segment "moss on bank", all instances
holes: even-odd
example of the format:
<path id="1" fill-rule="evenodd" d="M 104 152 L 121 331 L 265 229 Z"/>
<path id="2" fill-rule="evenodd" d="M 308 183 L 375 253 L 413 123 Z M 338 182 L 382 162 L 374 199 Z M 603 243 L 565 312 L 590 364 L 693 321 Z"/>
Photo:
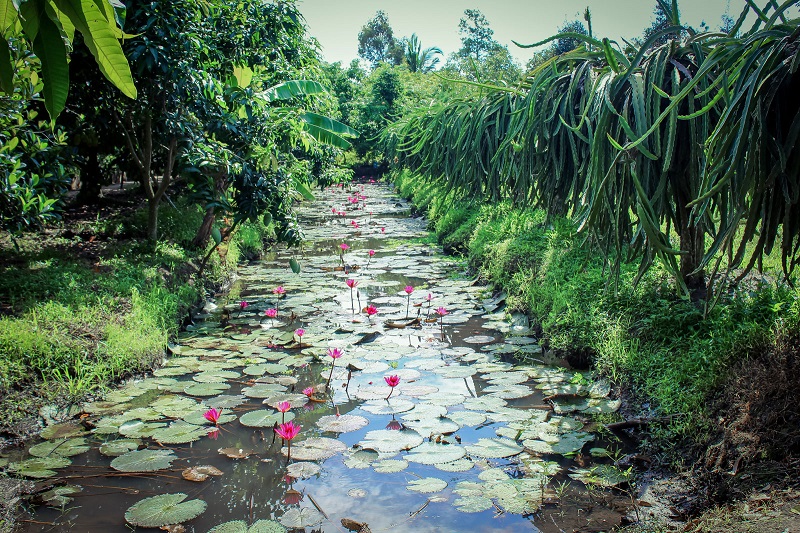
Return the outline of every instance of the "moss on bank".
<path id="1" fill-rule="evenodd" d="M 508 293 L 510 308 L 528 313 L 541 330 L 543 341 L 555 350 L 576 356 L 589 355 L 597 369 L 627 390 L 651 411 L 647 415 L 663 422 L 651 425 L 651 434 L 663 443 L 671 441 L 672 461 L 693 460 L 681 453 L 677 442 L 703 447 L 720 438 L 723 431 L 711 404 L 734 378 L 732 370 L 744 360 L 760 358 L 789 337 L 796 336 L 800 319 L 800 292 L 785 285 L 763 279 L 738 286 L 704 317 L 702 308 L 676 296 L 671 279 L 658 266 L 651 268 L 638 285 L 633 284 L 638 264 L 623 264 L 616 292 L 609 289 L 608 269 L 601 255 L 586 247 L 569 220 L 546 220 L 539 210 L 514 208 L 510 203 L 480 204 L 456 200 L 434 182 L 406 171 L 395 171 L 393 178 L 401 194 L 427 215 L 438 239 L 447 249 L 463 252 L 479 274 Z M 762 454 L 775 454 L 775 450 L 765 445 Z M 787 395 L 793 386 L 787 382 Z"/>

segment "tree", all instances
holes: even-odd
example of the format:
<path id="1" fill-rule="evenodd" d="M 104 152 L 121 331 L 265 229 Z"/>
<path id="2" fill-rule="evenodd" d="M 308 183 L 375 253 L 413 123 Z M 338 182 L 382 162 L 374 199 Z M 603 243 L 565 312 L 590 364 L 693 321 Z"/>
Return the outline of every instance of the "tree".
<path id="1" fill-rule="evenodd" d="M 432 47 L 424 49 L 415 32 L 410 38 L 405 41 L 405 60 L 410 72 L 429 72 L 435 69 L 441 59 L 435 56 L 444 54 L 439 47 Z"/>
<path id="2" fill-rule="evenodd" d="M 358 55 L 370 63 L 374 68 L 384 61 L 396 65 L 401 64 L 404 56 L 403 48 L 393 36 L 393 32 L 385 12 L 380 10 L 363 26 L 358 36 Z"/>
<path id="3" fill-rule="evenodd" d="M 463 14 L 466 15 L 459 20 L 459 32 L 461 36 L 462 46 L 458 53 L 460 57 L 471 57 L 477 61 L 481 60 L 491 51 L 497 47 L 499 43 L 493 39 L 494 32 L 490 27 L 487 19 L 478 9 L 466 9 Z"/>

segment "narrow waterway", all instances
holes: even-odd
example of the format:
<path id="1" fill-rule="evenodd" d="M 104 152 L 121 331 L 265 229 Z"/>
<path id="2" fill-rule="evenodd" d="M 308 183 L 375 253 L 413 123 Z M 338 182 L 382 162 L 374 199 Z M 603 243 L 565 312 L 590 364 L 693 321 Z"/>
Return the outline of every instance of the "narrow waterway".
<path id="1" fill-rule="evenodd" d="M 20 522 L 24 531 L 119 532 L 181 524 L 165 530 L 208 532 L 352 531 L 439 532 L 476 531 L 607 531 L 619 523 L 631 501 L 626 489 L 630 472 L 618 464 L 625 451 L 608 433 L 596 433 L 595 415 L 618 409 L 607 384 L 588 373 L 550 365 L 523 317 L 506 313 L 503 298 L 463 276 L 463 266 L 426 242 L 425 220 L 410 217 L 410 207 L 385 184 L 363 183 L 328 189 L 299 210 L 307 241 L 302 250 L 280 250 L 243 267 L 230 293 L 209 302 L 154 376 L 127 384 L 97 402 L 83 406 L 82 415 L 60 423 L 56 418 L 25 457 L 11 457 L 5 469 L 13 475 L 38 481 L 40 492 L 25 508 Z M 299 433 L 286 442 L 274 432 L 275 425 L 290 421 L 300 426 Z M 293 257 L 302 270 L 295 274 L 288 265 Z"/>

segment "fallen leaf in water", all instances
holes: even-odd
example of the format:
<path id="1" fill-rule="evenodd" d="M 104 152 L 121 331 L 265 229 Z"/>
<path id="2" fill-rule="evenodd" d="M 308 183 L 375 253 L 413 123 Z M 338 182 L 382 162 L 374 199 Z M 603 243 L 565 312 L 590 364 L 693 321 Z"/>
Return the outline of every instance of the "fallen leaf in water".
<path id="1" fill-rule="evenodd" d="M 185 533 L 186 529 L 185 528 L 182 524 L 172 524 L 174 525 L 169 525 L 161 526 L 160 529 L 168 532 L 169 533 Z"/>
<path id="2" fill-rule="evenodd" d="M 190 481 L 201 482 L 206 480 L 210 476 L 219 476 L 224 475 L 222 471 L 210 465 L 199 465 L 201 466 L 196 466 L 185 469 L 182 473 L 183 478 Z"/>
<path id="3" fill-rule="evenodd" d="M 246 450 L 238 448 L 222 448 L 217 450 L 219 453 L 225 455 L 230 458 L 235 459 L 245 459 L 255 452 L 251 450 Z"/>

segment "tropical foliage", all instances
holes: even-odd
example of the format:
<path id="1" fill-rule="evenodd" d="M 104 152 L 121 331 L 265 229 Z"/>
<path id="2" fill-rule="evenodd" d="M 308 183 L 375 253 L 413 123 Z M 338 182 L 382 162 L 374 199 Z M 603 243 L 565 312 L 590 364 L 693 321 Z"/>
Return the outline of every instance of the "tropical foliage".
<path id="1" fill-rule="evenodd" d="M 786 21 L 785 12 L 792 2 L 758 9 L 750 2 L 729 32 L 699 32 L 680 25 L 677 3 L 658 2 L 671 24 L 655 32 L 636 49 L 576 32 L 559 34 L 530 47 L 563 39 L 576 39 L 582 46 L 544 62 L 514 88 L 484 85 L 481 93 L 423 109 L 388 127 L 383 138 L 404 164 L 446 184 L 455 194 L 490 200 L 511 198 L 518 203 L 539 205 L 551 214 L 570 214 L 588 241 L 601 247 L 613 267 L 635 254 L 641 258 L 640 275 L 658 258 L 675 276 L 682 293 L 704 294 L 706 269 L 711 270 L 709 289 L 720 269 L 748 271 L 775 247 L 780 249 L 787 276 L 796 264 L 800 245 L 800 198 L 795 140 L 800 124 L 798 104 L 790 96 L 796 88 L 798 21 Z M 756 23 L 746 31 L 742 25 L 752 11 L 756 16 Z"/>

